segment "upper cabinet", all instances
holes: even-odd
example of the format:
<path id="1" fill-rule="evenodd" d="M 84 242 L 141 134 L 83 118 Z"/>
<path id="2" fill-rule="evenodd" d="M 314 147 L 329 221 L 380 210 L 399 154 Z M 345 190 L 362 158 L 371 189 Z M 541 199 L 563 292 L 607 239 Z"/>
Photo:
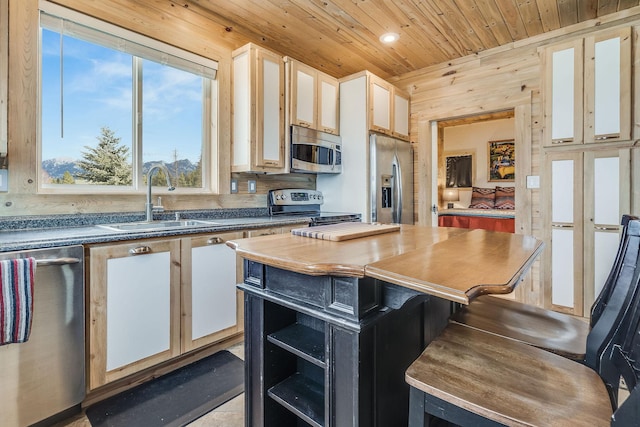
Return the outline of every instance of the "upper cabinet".
<path id="1" fill-rule="evenodd" d="M 631 123 L 631 29 L 627 27 L 594 33 L 586 38 L 551 46 L 544 49 L 543 59 L 545 124 L 544 145 L 594 143 L 608 141 L 622 141 L 630 139 Z"/>
<path id="2" fill-rule="evenodd" d="M 370 74 L 369 85 L 369 103 L 370 107 L 369 114 L 370 129 L 377 131 L 403 139 L 409 140 L 409 110 L 410 102 L 408 93 L 404 92 L 382 79 L 374 75 Z"/>
<path id="3" fill-rule="evenodd" d="M 260 172 L 281 173 L 285 172 L 285 153 L 284 96 L 285 90 L 283 57 L 252 44 L 248 44 L 233 52 L 233 107 L 232 172 Z"/>
<path id="4" fill-rule="evenodd" d="M 296 125 L 310 128 L 333 134 L 339 134 L 339 84 L 338 80 L 322 72 L 293 59 L 286 58 L 290 83 L 290 123 Z"/>

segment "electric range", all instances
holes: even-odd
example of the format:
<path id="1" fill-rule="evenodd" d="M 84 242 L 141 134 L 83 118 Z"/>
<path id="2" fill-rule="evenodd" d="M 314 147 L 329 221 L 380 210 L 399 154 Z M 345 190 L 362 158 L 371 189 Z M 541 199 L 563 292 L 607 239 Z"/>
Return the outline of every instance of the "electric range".
<path id="1" fill-rule="evenodd" d="M 311 218 L 310 226 L 315 226 L 331 224 L 342 222 L 361 222 L 361 214 L 353 213 L 325 212 L 320 209 L 323 202 L 323 195 L 321 191 L 305 189 L 278 189 L 276 190 L 270 190 L 268 194 L 268 205 L 270 216 L 293 215 L 307 216 Z"/>

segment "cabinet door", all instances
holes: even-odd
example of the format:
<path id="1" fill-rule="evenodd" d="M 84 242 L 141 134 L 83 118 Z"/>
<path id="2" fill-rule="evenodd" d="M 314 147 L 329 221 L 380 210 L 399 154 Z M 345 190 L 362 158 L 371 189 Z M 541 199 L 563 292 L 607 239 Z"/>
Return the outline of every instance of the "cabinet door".
<path id="1" fill-rule="evenodd" d="M 550 47 L 545 50 L 544 61 L 544 80 L 545 136 L 544 141 L 545 145 L 560 144 L 582 143 L 583 131 L 583 39 Z"/>
<path id="2" fill-rule="evenodd" d="M 279 169 L 284 167 L 284 65 L 281 57 L 265 50 L 257 50 L 258 70 L 258 87 L 256 119 L 257 131 L 257 156 L 256 163 L 258 167 Z"/>
<path id="3" fill-rule="evenodd" d="M 620 223 L 622 214 L 630 212 L 630 168 L 631 162 L 629 149 L 585 152 L 584 169 L 584 195 L 585 199 L 584 244 L 585 249 L 584 272 L 584 299 L 585 315 L 599 293 L 607 277 L 613 263 L 617 250 L 621 228 Z"/>
<path id="4" fill-rule="evenodd" d="M 238 52 L 234 52 L 233 63 L 233 83 L 232 87 L 233 97 L 233 126 L 232 149 L 232 167 L 234 171 L 243 171 L 251 169 L 251 149 L 254 138 L 254 132 L 252 126 L 252 118 L 251 113 L 255 100 L 252 100 L 253 86 L 252 82 L 255 78 L 255 70 L 252 74 L 252 61 L 250 49 L 243 49 Z"/>
<path id="5" fill-rule="evenodd" d="M 290 60 L 291 64 L 291 76 L 292 80 L 291 85 L 291 123 L 308 128 L 317 129 L 317 101 L 318 97 L 317 88 L 317 71 L 311 67 L 294 60 Z"/>
<path id="6" fill-rule="evenodd" d="M 282 228 L 280 227 L 269 227 L 271 228 L 266 228 L 251 230 L 247 232 L 247 237 L 252 238 L 250 237 L 255 237 L 280 234 L 282 233 Z"/>
<path id="7" fill-rule="evenodd" d="M 317 89 L 318 95 L 318 130 L 333 134 L 339 134 L 339 83 L 337 79 L 320 72 L 318 72 L 318 85 Z"/>
<path id="8" fill-rule="evenodd" d="M 579 315 L 583 313 L 582 273 L 583 251 L 583 215 L 582 180 L 583 174 L 582 153 L 554 153 L 546 155 L 545 165 L 546 169 L 545 176 L 549 196 L 546 208 L 544 212 L 545 218 L 544 222 L 550 225 L 547 230 L 546 240 L 549 244 L 545 251 L 545 259 L 547 267 L 545 271 L 545 305 L 558 311 Z"/>
<path id="9" fill-rule="evenodd" d="M 280 56 L 250 44 L 233 52 L 233 80 L 232 89 L 233 97 L 232 172 L 267 172 L 276 173 L 285 171 L 284 94 L 284 66 Z"/>
<path id="10" fill-rule="evenodd" d="M 591 151 L 572 153 L 555 153 L 546 155 L 547 174 L 551 196 L 546 212 L 551 216 L 545 222 L 551 224 L 546 238 L 550 245 L 546 250 L 547 267 L 545 273 L 545 283 L 549 284 L 545 291 L 547 307 L 579 316 L 588 316 L 589 310 L 605 281 L 615 257 L 619 240 L 621 215 L 630 210 L 630 182 L 631 170 L 630 149 L 623 149 Z"/>
<path id="11" fill-rule="evenodd" d="M 89 336 L 89 388 L 92 389 L 162 362 L 178 355 L 180 350 L 179 340 L 180 328 L 179 318 L 180 244 L 178 239 L 166 241 L 136 242 L 90 249 L 89 291 L 90 303 Z"/>
<path id="12" fill-rule="evenodd" d="M 375 76 L 371 75 L 370 80 L 369 94 L 370 98 L 370 129 L 389 134 L 391 133 L 392 119 L 392 86 L 387 82 Z"/>
<path id="13" fill-rule="evenodd" d="M 236 287 L 242 277 L 238 275 L 240 263 L 234 250 L 226 246 L 226 241 L 243 237 L 241 232 L 219 234 L 182 239 L 182 351 L 185 352 L 223 339 L 242 331 L 242 312 L 237 309 L 238 301 L 243 299 Z"/>
<path id="14" fill-rule="evenodd" d="M 393 131 L 393 135 L 404 140 L 409 140 L 410 107 L 410 102 L 409 95 L 402 92 L 395 88 L 394 87 L 393 104 L 393 118 L 394 122 Z"/>
<path id="15" fill-rule="evenodd" d="M 600 32 L 585 38 L 585 73 L 584 108 L 586 113 L 585 118 L 585 142 L 590 143 L 594 142 L 630 140 L 631 104 L 631 28 L 624 28 L 611 31 Z"/>

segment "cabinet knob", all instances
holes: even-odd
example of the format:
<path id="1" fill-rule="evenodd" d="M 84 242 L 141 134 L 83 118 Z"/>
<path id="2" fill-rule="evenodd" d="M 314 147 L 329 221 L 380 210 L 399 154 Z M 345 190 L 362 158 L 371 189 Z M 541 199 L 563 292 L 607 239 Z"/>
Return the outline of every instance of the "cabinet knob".
<path id="1" fill-rule="evenodd" d="M 211 245 L 222 244 L 226 242 L 222 239 L 223 238 L 218 237 L 213 237 L 207 240 L 207 245 Z"/>
<path id="2" fill-rule="evenodd" d="M 133 248 L 129 250 L 129 254 L 134 255 L 138 255 L 151 253 L 152 251 L 150 247 L 148 246 L 138 246 L 140 247 Z"/>

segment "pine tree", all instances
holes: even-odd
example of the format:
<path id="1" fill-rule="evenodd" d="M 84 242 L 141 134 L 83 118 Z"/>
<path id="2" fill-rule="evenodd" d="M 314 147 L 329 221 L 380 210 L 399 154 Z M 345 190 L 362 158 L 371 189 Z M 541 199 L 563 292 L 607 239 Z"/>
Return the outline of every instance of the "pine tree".
<path id="1" fill-rule="evenodd" d="M 166 186 L 167 181 L 166 176 L 163 170 L 161 169 L 157 169 L 154 173 L 152 177 L 152 181 L 151 181 L 153 186 Z M 143 180 L 143 182 L 146 187 L 147 183 L 147 177 L 146 173 Z M 172 183 L 174 179 L 174 178 L 170 174 L 170 179 Z"/>
<path id="2" fill-rule="evenodd" d="M 96 184 L 113 185 L 130 185 L 132 182 L 132 169 L 128 160 L 130 147 L 120 145 L 121 138 L 115 136 L 115 133 L 107 127 L 101 127 L 101 136 L 97 137 L 98 143 L 96 148 L 85 146 L 86 151 L 82 153 L 83 159 L 76 163 L 84 171 L 77 174 L 77 178 L 85 179 L 90 183 Z"/>
<path id="3" fill-rule="evenodd" d="M 186 176 L 186 187 L 200 188 L 203 186 L 202 179 L 202 167 L 201 158 L 196 164 L 195 169 Z"/>
<path id="4" fill-rule="evenodd" d="M 62 177 L 60 178 L 58 183 L 61 184 L 75 184 L 75 180 L 69 171 L 65 171 Z"/>

